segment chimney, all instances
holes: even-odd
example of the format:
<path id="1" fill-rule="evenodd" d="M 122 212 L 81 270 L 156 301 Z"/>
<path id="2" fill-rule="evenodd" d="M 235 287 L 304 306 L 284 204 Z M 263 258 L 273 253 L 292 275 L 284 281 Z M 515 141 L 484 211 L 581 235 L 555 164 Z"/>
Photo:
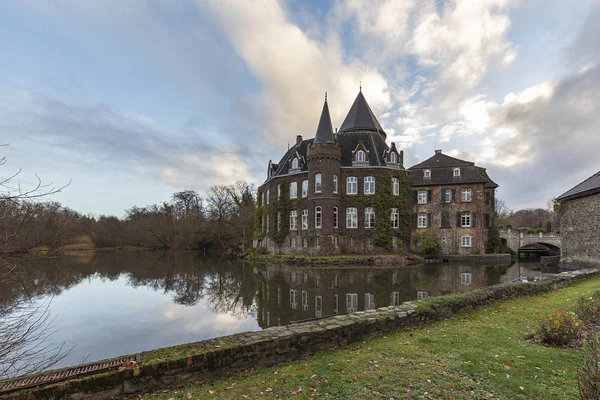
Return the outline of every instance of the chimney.
<path id="1" fill-rule="evenodd" d="M 296 145 L 300 145 L 303 139 L 301 135 L 297 135 L 296 138 Z"/>
<path id="2" fill-rule="evenodd" d="M 404 157 L 403 151 L 404 150 L 400 150 L 399 155 L 399 161 L 401 165 L 404 165 L 403 160 L 404 162 L 403 155 Z"/>
<path id="3" fill-rule="evenodd" d="M 435 149 L 435 154 L 441 154 L 442 152 L 442 150 L 441 149 L 437 149 L 436 151 Z"/>

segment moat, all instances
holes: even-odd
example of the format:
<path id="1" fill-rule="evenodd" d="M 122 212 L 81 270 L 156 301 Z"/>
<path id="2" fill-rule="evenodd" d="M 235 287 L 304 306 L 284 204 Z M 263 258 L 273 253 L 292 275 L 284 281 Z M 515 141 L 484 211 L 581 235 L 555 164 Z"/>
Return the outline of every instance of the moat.
<path id="1" fill-rule="evenodd" d="M 24 264 L 24 273 L 18 277 L 18 283 L 0 288 L 0 305 L 30 298 L 38 304 L 48 304 L 54 321 L 51 340 L 74 350 L 55 367 L 70 365 L 247 331 L 253 331 L 309 319 L 398 304 L 405 301 L 466 291 L 510 281 L 539 279 L 543 274 L 558 272 L 554 270 L 541 270 L 536 263 L 489 266 L 444 264 L 390 268 L 366 268 L 310 269 L 278 265 L 268 266 L 236 261 L 208 259 L 191 253 L 128 252 L 99 252 L 76 256 L 68 256 L 31 261 Z"/>

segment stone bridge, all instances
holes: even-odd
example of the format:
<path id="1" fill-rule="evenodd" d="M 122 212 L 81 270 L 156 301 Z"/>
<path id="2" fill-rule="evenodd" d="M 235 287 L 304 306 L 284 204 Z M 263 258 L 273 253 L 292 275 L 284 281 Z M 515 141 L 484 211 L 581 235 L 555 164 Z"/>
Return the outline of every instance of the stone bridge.
<path id="1" fill-rule="evenodd" d="M 503 244 L 505 244 L 515 252 L 548 252 L 556 255 L 560 255 L 562 244 L 562 237 L 558 234 L 552 234 L 543 233 L 527 234 L 521 231 L 508 229 L 506 230 L 501 230 L 500 234 Z"/>

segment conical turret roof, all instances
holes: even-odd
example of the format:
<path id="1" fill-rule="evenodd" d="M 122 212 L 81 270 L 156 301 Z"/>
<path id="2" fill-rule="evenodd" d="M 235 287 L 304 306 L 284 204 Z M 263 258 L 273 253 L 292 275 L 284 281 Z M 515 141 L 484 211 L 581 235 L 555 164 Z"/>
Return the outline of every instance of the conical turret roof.
<path id="1" fill-rule="evenodd" d="M 322 111 L 318 126 L 316 132 L 314 142 L 315 143 L 319 142 L 324 144 L 328 142 L 334 142 L 332 124 L 327 101 L 327 97 L 325 100 Z"/>
<path id="2" fill-rule="evenodd" d="M 380 132 L 385 139 L 386 135 L 377 119 L 373 113 L 364 96 L 361 91 L 360 91 L 342 124 L 339 133 L 349 132 L 359 130 L 366 130 Z"/>

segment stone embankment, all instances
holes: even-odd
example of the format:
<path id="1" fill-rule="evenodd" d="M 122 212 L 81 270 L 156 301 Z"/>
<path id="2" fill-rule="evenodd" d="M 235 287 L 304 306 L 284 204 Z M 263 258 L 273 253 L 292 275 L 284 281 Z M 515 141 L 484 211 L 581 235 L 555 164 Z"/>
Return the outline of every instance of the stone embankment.
<path id="1" fill-rule="evenodd" d="M 126 395 L 150 391 L 208 378 L 222 376 L 227 373 L 260 366 L 268 366 L 305 357 L 318 351 L 346 345 L 367 337 L 399 329 L 409 328 L 498 301 L 510 298 L 542 293 L 565 286 L 600 273 L 596 268 L 562 273 L 536 282 L 502 284 L 462 294 L 429 298 L 419 302 L 406 302 L 400 305 L 376 309 L 309 322 L 270 328 L 257 332 L 248 332 L 205 341 L 142 353 L 137 359 L 141 361 L 130 368 L 109 371 L 64 382 L 6 394 L 7 398 L 16 399 L 108 399 L 115 396 Z"/>

